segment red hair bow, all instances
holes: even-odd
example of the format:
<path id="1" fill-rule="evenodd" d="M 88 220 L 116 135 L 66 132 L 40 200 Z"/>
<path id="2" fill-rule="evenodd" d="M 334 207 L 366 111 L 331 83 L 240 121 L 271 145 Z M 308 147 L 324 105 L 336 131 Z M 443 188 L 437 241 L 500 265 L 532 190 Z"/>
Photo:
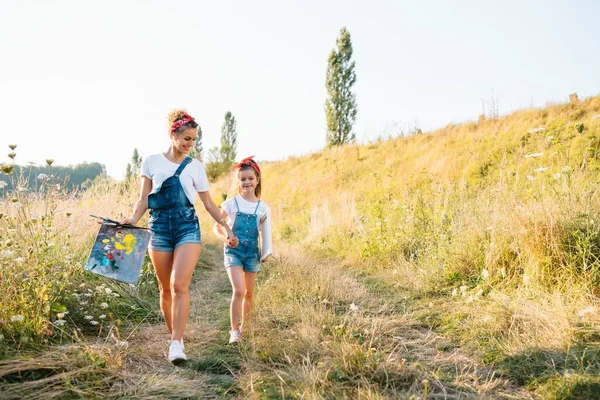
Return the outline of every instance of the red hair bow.
<path id="1" fill-rule="evenodd" d="M 182 118 L 174 122 L 171 127 L 171 133 L 174 133 L 177 129 L 186 124 L 190 122 L 194 121 L 194 118 L 188 115 L 184 115 Z"/>
<path id="2" fill-rule="evenodd" d="M 250 166 L 254 169 L 260 174 L 260 169 L 257 163 L 252 159 L 254 155 L 243 159 L 237 164 L 233 167 L 233 170 L 240 168 L 246 165 Z"/>

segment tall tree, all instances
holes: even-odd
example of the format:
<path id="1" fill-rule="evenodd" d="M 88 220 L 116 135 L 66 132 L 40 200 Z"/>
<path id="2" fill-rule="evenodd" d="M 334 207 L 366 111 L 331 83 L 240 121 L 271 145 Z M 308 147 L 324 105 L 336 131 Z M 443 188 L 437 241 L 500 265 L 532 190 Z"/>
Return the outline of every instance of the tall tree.
<path id="1" fill-rule="evenodd" d="M 194 158 L 200 160 L 202 159 L 202 150 L 203 152 L 202 143 L 202 130 L 200 126 L 198 126 L 197 131 L 197 137 L 193 147 L 191 148 L 189 153 L 188 155 L 192 158 Z"/>
<path id="2" fill-rule="evenodd" d="M 139 155 L 137 148 L 134 148 L 134 150 L 132 156 L 131 164 L 132 164 L 131 168 L 131 172 L 133 176 L 135 176 L 139 175 L 141 167 L 142 159 Z"/>
<path id="3" fill-rule="evenodd" d="M 326 75 L 326 87 L 328 95 L 325 104 L 327 127 L 327 146 L 330 147 L 352 142 L 356 138 L 353 129 L 357 113 L 356 95 L 351 91 L 356 81 L 355 62 L 351 60 L 353 52 L 350 33 L 343 27 L 337 40 L 337 49 L 332 49 L 329 55 L 328 62 L 328 67 Z"/>
<path id="4" fill-rule="evenodd" d="M 128 181 L 133 177 L 137 177 L 139 175 L 141 168 L 142 159 L 139 155 L 137 148 L 134 148 L 134 150 L 132 156 L 131 163 L 128 163 L 126 167 L 125 180 Z"/>
<path id="5" fill-rule="evenodd" d="M 220 150 L 221 156 L 221 161 L 225 164 L 227 168 L 233 164 L 237 155 L 237 134 L 236 129 L 237 121 L 229 110 L 225 115 L 225 119 L 221 128 L 221 146 Z"/>

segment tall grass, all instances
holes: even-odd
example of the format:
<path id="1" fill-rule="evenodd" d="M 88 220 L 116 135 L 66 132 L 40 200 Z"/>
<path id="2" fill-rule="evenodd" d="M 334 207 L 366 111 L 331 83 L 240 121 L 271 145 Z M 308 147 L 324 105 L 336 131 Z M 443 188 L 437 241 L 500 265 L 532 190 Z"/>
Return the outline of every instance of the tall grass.
<path id="1" fill-rule="evenodd" d="M 0 308 L 0 358 L 21 350 L 34 348 L 41 345 L 78 341 L 85 335 L 107 335 L 114 328 L 148 319 L 156 319 L 157 313 L 153 293 L 152 275 L 146 270 L 140 286 L 135 288 L 85 272 L 83 268 L 99 227 L 89 214 L 113 216 L 127 209 L 131 200 L 131 193 L 120 193 L 118 188 L 96 188 L 86 193 L 68 193 L 64 190 L 65 182 L 58 181 L 54 175 L 40 174 L 36 186 L 22 176 L 16 176 L 10 164 L 3 166 L 4 174 L 3 180 L 12 179 L 14 190 L 3 193 L 0 205 L 0 293 L 4 294 Z M 17 153 L 11 151 L 13 160 Z M 47 160 L 50 167 L 53 160 Z"/>
<path id="2" fill-rule="evenodd" d="M 533 350 L 544 355 L 531 360 L 531 369 L 522 382 L 543 391 L 546 384 L 569 369 L 567 359 L 580 359 L 578 385 L 600 371 L 600 362 L 589 354 L 597 351 L 600 326 L 598 294 L 600 281 L 600 207 L 598 187 L 600 164 L 600 96 L 576 103 L 555 105 L 542 109 L 527 109 L 499 119 L 450 126 L 428 134 L 326 150 L 306 157 L 296 158 L 263 167 L 265 199 L 273 206 L 277 235 L 285 242 L 301 245 L 316 254 L 344 257 L 359 274 L 367 273 L 399 296 L 409 290 L 414 308 L 423 324 L 438 329 L 488 363 L 504 368 L 510 376 L 511 360 L 526 361 Z M 558 354 L 563 366 L 555 368 L 557 358 L 548 354 Z M 587 348 L 585 358 L 578 355 Z"/>

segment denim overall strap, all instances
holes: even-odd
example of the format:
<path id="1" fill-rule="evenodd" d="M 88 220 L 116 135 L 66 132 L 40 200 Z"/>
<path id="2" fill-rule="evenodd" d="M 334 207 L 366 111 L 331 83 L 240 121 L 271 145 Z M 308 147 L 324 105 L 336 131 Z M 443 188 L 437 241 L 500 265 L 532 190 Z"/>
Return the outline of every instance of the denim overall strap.
<path id="1" fill-rule="evenodd" d="M 192 158 L 188 156 L 186 156 L 177 169 L 174 175 L 172 175 L 176 178 L 178 178 L 180 174 L 181 174 L 183 170 L 192 160 Z"/>
<path id="2" fill-rule="evenodd" d="M 234 197 L 234 201 L 237 209 L 238 214 L 240 212 L 239 205 L 237 201 L 236 197 Z"/>
<path id="3" fill-rule="evenodd" d="M 253 215 L 257 215 L 257 213 L 260 203 L 260 199 L 257 203 L 255 210 Z"/>
<path id="4" fill-rule="evenodd" d="M 179 179 L 180 175 L 184 169 L 192 160 L 190 157 L 186 157 L 180 164 L 176 170 L 174 175 L 164 180 L 160 187 L 157 191 L 148 195 L 148 208 L 153 209 L 174 209 L 180 206 L 185 207 L 193 207 L 193 205 L 187 197 Z"/>

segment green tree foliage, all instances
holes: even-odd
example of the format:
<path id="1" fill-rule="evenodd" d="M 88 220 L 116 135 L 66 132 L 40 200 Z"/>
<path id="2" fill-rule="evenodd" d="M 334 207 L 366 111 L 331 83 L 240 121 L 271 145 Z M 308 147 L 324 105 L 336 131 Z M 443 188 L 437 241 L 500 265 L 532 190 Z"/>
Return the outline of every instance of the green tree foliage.
<path id="1" fill-rule="evenodd" d="M 196 140 L 188 155 L 192 158 L 200 160 L 202 160 L 202 150 L 203 152 L 202 143 L 202 130 L 200 126 L 199 125 L 197 129 L 198 131 Z"/>
<path id="2" fill-rule="evenodd" d="M 217 145 L 209 150 L 208 155 L 208 161 L 206 165 L 206 171 L 208 179 L 212 182 L 216 181 L 219 177 L 227 172 L 227 169 L 224 164 L 222 159 L 222 155 L 220 150 Z"/>
<path id="3" fill-rule="evenodd" d="M 47 165 L 43 166 L 33 165 L 23 166 L 17 165 L 13 166 L 15 170 L 14 175 L 27 184 L 27 189 L 37 191 L 40 185 L 38 177 L 42 173 L 48 176 L 54 175 L 59 182 L 65 182 L 65 189 L 68 191 L 83 189 L 82 184 L 87 180 L 94 180 L 97 176 L 106 174 L 104 165 L 96 162 L 90 163 L 85 162 L 74 166 L 67 166 Z M 7 190 L 12 190 L 13 186 L 13 182 L 4 175 L 0 173 L 0 180 L 7 182 Z"/>
<path id="4" fill-rule="evenodd" d="M 237 135 L 236 128 L 237 122 L 235 118 L 229 110 L 225 115 L 225 119 L 223 124 L 221 128 L 221 150 L 220 148 L 221 158 L 222 162 L 225 163 L 228 168 L 234 163 L 237 153 Z"/>
<path id="5" fill-rule="evenodd" d="M 328 95 L 325 104 L 327 127 L 327 146 L 330 147 L 352 142 L 356 138 L 353 129 L 357 113 L 356 95 L 351 91 L 356 81 L 355 63 L 352 59 L 353 52 L 350 34 L 345 27 L 340 30 L 340 35 L 337 40 L 337 49 L 333 49 L 329 54 L 327 71 L 326 76 L 326 87 Z"/>
<path id="6" fill-rule="evenodd" d="M 125 181 L 128 181 L 139 176 L 142 162 L 142 158 L 139 154 L 137 148 L 134 149 L 132 156 L 131 163 L 127 164 L 125 176 Z"/>
<path id="7" fill-rule="evenodd" d="M 208 153 L 208 160 L 206 167 L 207 176 L 210 181 L 214 181 L 228 172 L 235 161 L 237 154 L 237 130 L 236 132 L 237 121 L 229 110 L 225 115 L 225 119 L 221 128 L 221 134 L 220 147 L 217 146 L 210 149 Z"/>

